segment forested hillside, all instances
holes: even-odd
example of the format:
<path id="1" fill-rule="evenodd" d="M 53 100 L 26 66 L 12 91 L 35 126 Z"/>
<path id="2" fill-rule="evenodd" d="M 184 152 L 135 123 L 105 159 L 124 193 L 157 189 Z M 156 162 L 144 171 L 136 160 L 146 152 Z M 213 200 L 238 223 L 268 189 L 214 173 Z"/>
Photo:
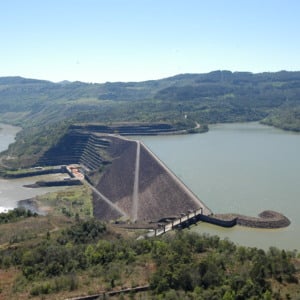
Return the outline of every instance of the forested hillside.
<path id="1" fill-rule="evenodd" d="M 300 105 L 300 72 L 286 72 L 253 74 L 244 72 L 215 71 L 207 74 L 184 74 L 160 80 L 141 82 L 95 84 L 78 82 L 67 82 L 55 83 L 18 77 L 0 77 L 0 104 L 1 118 L 8 121 L 8 114 L 12 117 L 12 121 L 23 122 L 30 116 L 32 121 L 39 122 L 49 122 L 67 117 L 71 117 L 76 120 L 86 121 L 91 119 L 99 121 L 109 121 L 155 119 L 161 118 L 172 119 L 168 114 L 175 114 L 179 118 L 180 114 L 193 112 L 198 117 L 200 122 L 230 121 L 236 118 L 258 119 L 268 115 L 273 109 L 281 107 L 285 109 Z"/>
<path id="2" fill-rule="evenodd" d="M 272 247 L 267 251 L 255 248 L 236 246 L 230 241 L 204 235 L 199 235 L 184 231 L 168 234 L 160 238 L 142 239 L 125 236 L 123 231 L 93 219 L 66 218 L 35 216 L 13 212 L 14 218 L 1 227 L 4 234 L 0 241 L 0 299 L 68 299 L 77 295 L 99 294 L 99 299 L 204 299 L 299 299 L 299 257 L 296 251 L 285 251 Z M 126 295 L 120 292 L 114 298 L 100 293 L 134 288 L 138 286 L 147 287 L 147 291 L 138 294 L 130 293 Z M 22 229 L 31 220 L 30 231 Z M 41 233 L 40 226 L 47 226 Z"/>
<path id="3" fill-rule="evenodd" d="M 141 82 L 109 82 L 102 84 L 64 81 L 59 83 L 16 77 L 0 77 L 0 121 L 22 126 L 25 130 L 20 133 L 16 144 L 9 149 L 12 156 L 17 155 L 28 161 L 32 160 L 32 155 L 37 157 L 57 139 L 72 122 L 100 122 L 107 123 L 123 121 L 155 122 L 159 121 L 168 122 L 180 128 L 191 126 L 193 122 L 208 124 L 218 122 L 259 121 L 288 130 L 300 131 L 300 72 L 285 72 L 252 74 L 247 72 L 216 71 L 206 74 L 184 74 L 164 79 Z"/>

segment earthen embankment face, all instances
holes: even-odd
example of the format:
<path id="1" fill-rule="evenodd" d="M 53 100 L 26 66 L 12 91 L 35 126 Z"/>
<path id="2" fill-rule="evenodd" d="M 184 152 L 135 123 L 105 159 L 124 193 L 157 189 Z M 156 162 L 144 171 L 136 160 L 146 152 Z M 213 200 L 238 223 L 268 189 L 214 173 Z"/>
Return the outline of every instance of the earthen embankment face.
<path id="1" fill-rule="evenodd" d="M 97 185 L 98 190 L 129 215 L 131 219 L 138 222 L 143 221 L 157 220 L 171 216 L 179 216 L 191 210 L 199 209 L 203 205 L 198 198 L 168 169 L 148 150 L 146 146 L 141 143 L 113 136 L 107 136 L 111 143 L 107 150 L 112 158 L 111 164 L 107 166 L 100 180 Z M 95 211 L 96 217 L 101 215 L 97 213 L 98 208 Z"/>
<path id="2" fill-rule="evenodd" d="M 119 213 L 119 212 L 106 202 L 101 199 L 97 194 L 93 192 L 93 206 L 94 216 L 99 219 L 103 220 L 107 220 L 107 221 L 111 220 L 115 220 L 120 218 L 124 216 L 123 215 Z"/>
<path id="3" fill-rule="evenodd" d="M 114 138 L 109 138 L 111 142 L 110 146 L 107 150 L 112 158 L 111 164 L 107 166 L 100 180 L 96 186 L 96 188 L 104 194 L 107 198 L 118 206 L 130 216 L 131 212 L 132 204 L 132 200 L 134 181 L 135 160 L 136 152 L 136 143 L 132 141 L 128 141 Z M 95 210 L 95 215 L 99 217 L 98 210 Z"/>
<path id="4" fill-rule="evenodd" d="M 175 191 L 183 193 L 182 198 L 180 199 L 185 199 L 194 204 L 190 204 L 192 208 L 192 210 L 201 208 L 204 215 L 209 215 L 212 213 L 210 209 L 188 188 L 167 166 L 152 152 L 151 152 L 149 148 L 142 144 L 143 148 L 152 162 L 155 162 L 156 168 L 158 168 L 161 170 L 162 174 L 166 174 L 169 182 L 173 184 L 174 190 Z M 187 211 L 183 212 L 184 213 Z"/>
<path id="5" fill-rule="evenodd" d="M 107 197 L 113 202 L 117 202 L 124 197 L 131 196 L 133 192 L 134 172 L 135 162 L 136 146 L 134 142 L 121 141 L 123 142 L 118 144 L 119 149 L 115 151 L 115 145 L 111 146 L 110 153 L 113 156 L 111 164 L 107 167 L 104 173 L 96 187 Z"/>
<path id="6" fill-rule="evenodd" d="M 143 218 L 150 219 L 157 219 L 169 216 L 182 214 L 200 207 L 200 203 L 193 201 L 186 191 L 184 187 L 179 185 L 170 175 L 170 174 L 147 150 L 142 144 L 140 158 L 141 158 L 140 167 L 139 203 L 138 217 L 141 219 Z"/>

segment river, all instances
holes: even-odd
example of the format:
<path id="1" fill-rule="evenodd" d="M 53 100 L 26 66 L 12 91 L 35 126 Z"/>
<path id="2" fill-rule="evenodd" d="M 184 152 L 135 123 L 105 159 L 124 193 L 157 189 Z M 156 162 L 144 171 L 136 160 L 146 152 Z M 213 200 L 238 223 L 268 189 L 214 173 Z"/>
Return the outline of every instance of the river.
<path id="1" fill-rule="evenodd" d="M 300 249 L 300 222 L 299 218 L 300 206 L 300 161 L 299 157 L 300 149 L 300 135 L 260 124 L 256 123 L 245 123 L 223 124 L 210 126 L 209 132 L 204 134 L 169 136 L 153 136 L 140 138 L 205 204 L 215 213 L 227 213 L 232 212 L 255 216 L 264 210 L 270 209 L 283 213 L 291 220 L 291 225 L 287 228 L 272 230 L 255 229 L 238 226 L 227 229 L 204 223 L 194 226 L 190 230 L 202 233 L 215 234 L 223 238 L 227 238 L 241 245 L 258 247 L 266 249 L 272 246 L 293 250 Z"/>
<path id="2" fill-rule="evenodd" d="M 6 211 L 10 209 L 14 208 L 18 206 L 18 201 L 21 200 L 26 199 L 52 191 L 63 189 L 65 187 L 58 187 L 32 188 L 26 188 L 22 186 L 26 184 L 31 184 L 39 180 L 46 180 L 57 179 L 57 176 L 61 175 L 51 174 L 51 175 L 47 175 L 32 177 L 17 179 L 12 179 L 8 180 L 0 178 L 0 212 Z M 16 135 L 20 128 L 4 124 L 0 124 L 0 152 L 6 150 L 10 144 L 14 142 Z"/>

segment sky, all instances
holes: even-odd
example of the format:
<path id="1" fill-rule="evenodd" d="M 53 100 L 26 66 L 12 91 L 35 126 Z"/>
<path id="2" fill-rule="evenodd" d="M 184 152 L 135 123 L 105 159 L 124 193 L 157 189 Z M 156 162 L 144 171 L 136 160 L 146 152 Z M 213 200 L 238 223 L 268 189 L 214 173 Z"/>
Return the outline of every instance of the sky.
<path id="1" fill-rule="evenodd" d="M 50 80 L 56 82 L 64 80 L 90 82 L 140 81 L 158 79 L 184 73 L 205 73 L 215 70 L 248 71 L 256 73 L 263 72 L 273 72 L 282 70 L 300 71 L 300 0 L 42 0 L 0 0 L 0 76 L 20 76 L 30 78 Z"/>

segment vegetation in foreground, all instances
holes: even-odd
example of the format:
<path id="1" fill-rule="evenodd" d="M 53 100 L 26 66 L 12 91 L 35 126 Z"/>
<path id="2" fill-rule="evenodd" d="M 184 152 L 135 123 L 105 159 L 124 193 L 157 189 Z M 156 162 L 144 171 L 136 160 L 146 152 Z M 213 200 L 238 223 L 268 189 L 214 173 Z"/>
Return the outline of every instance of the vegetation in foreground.
<path id="1" fill-rule="evenodd" d="M 40 195 L 35 197 L 34 201 L 39 208 L 42 212 L 44 211 L 51 215 L 58 216 L 63 215 L 67 217 L 72 217 L 89 218 L 93 216 L 93 212 L 92 193 L 90 189 L 85 185 L 80 186 L 74 186 L 61 190 L 54 192 L 48 193 L 44 195 Z"/>
<path id="2" fill-rule="evenodd" d="M 9 211 L 5 213 L 0 213 L 0 224 L 3 224 L 17 221 L 21 219 L 24 219 L 32 217 L 37 217 L 37 213 L 33 213 L 31 210 L 27 210 L 23 208 L 18 208 Z"/>
<path id="3" fill-rule="evenodd" d="M 118 295 L 110 298 L 116 299 L 296 299 L 300 296 L 299 277 L 299 259 L 296 252 L 281 250 L 272 247 L 267 251 L 254 248 L 239 247 L 227 240 L 221 240 L 215 236 L 199 235 L 185 231 L 168 234 L 160 238 L 146 239 L 125 236 L 119 229 L 90 218 L 81 219 L 78 215 L 73 218 L 62 217 L 58 223 L 58 217 L 46 216 L 27 217 L 38 227 L 45 219 L 48 223 L 57 224 L 53 228 L 22 240 L 9 241 L 5 244 L 1 241 L 0 258 L 0 299 L 62 299 L 77 295 L 84 295 L 139 286 L 150 285 L 149 291 L 139 294 Z M 0 225 L 0 232 L 3 226 L 10 225 L 15 235 L 20 228 L 16 225 L 24 220 L 15 221 Z"/>

